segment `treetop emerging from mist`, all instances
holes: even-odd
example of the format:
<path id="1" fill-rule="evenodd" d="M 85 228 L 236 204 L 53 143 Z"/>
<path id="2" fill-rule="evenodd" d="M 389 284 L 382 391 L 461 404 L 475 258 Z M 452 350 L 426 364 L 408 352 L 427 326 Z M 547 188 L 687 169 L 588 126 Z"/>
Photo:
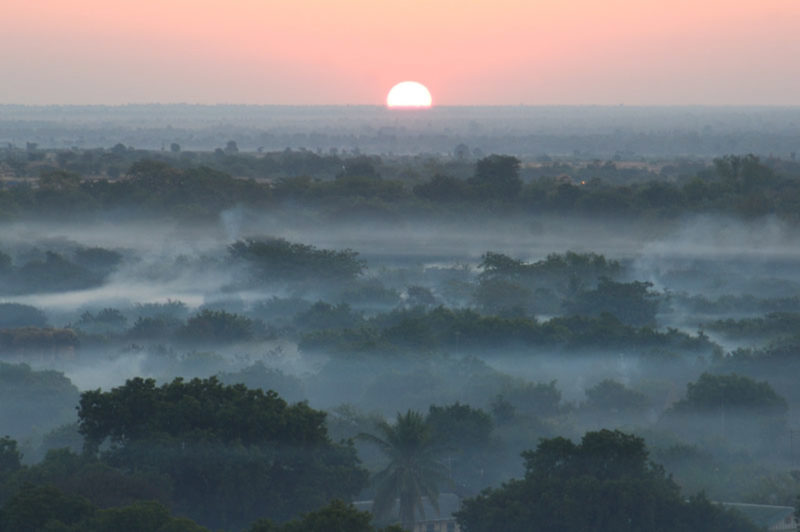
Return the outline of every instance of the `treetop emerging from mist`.
<path id="1" fill-rule="evenodd" d="M 251 266 L 258 279 L 266 282 L 283 281 L 300 281 L 309 279 L 342 280 L 352 279 L 361 274 L 366 265 L 365 261 L 358 258 L 358 253 L 349 249 L 343 250 L 318 249 L 310 245 L 290 242 L 281 238 L 242 239 L 229 246 L 231 258 L 244 261 Z"/>

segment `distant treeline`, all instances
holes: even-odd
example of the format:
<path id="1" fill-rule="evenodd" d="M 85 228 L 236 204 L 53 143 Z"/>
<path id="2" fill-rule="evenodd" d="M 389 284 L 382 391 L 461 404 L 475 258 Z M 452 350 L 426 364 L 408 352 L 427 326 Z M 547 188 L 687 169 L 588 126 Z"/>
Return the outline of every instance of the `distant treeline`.
<path id="1" fill-rule="evenodd" d="M 144 215 L 157 213 L 192 218 L 218 215 L 223 210 L 236 206 L 266 209 L 290 205 L 317 207 L 332 213 L 391 215 L 458 212 L 517 213 L 523 214 L 548 213 L 642 217 L 673 217 L 689 213 L 709 213 L 753 217 L 773 214 L 796 221 L 800 208 L 800 164 L 773 160 L 766 163 L 752 155 L 715 158 L 713 166 L 691 166 L 668 175 L 647 170 L 640 176 L 630 176 L 630 169 L 611 162 L 578 167 L 551 161 L 525 169 L 516 157 L 492 154 L 473 163 L 461 160 L 433 161 L 414 160 L 389 164 L 374 156 L 344 157 L 300 152 L 259 156 L 239 154 L 232 148 L 214 156 L 229 163 L 216 165 L 202 158 L 179 158 L 153 152 L 136 152 L 133 158 L 125 148 L 91 156 L 101 159 L 119 157 L 119 167 L 103 163 L 96 167 L 70 164 L 71 157 L 40 161 L 34 166 L 17 169 L 6 159 L 0 168 L 10 175 L 39 175 L 35 181 L 7 178 L 0 192 L 0 219 L 35 215 L 57 216 L 125 210 Z"/>

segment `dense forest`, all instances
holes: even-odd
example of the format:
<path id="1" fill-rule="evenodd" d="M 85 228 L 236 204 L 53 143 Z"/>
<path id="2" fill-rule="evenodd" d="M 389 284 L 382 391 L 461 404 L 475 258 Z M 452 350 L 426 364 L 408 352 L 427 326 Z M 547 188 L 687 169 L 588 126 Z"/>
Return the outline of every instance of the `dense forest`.
<path id="1" fill-rule="evenodd" d="M 216 151 L 136 150 L 120 144 L 105 149 L 1 149 L 0 162 L 0 519 L 1 531 L 273 531 L 531 530 L 663 531 L 750 531 L 765 526 L 743 510 L 748 505 L 793 507 L 800 492 L 797 440 L 800 301 L 799 247 L 800 163 L 748 154 L 634 165 L 621 161 L 467 153 L 418 157 L 285 150 L 243 152 L 233 140 Z"/>

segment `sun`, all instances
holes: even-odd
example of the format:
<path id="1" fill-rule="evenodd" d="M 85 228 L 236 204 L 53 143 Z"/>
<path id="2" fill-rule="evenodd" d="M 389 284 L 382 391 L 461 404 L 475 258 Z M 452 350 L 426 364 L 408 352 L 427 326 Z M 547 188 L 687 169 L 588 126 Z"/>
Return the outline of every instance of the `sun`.
<path id="1" fill-rule="evenodd" d="M 430 92 L 423 84 L 413 81 L 403 81 L 392 87 L 387 96 L 386 103 L 387 107 L 392 108 L 430 108 L 432 105 L 432 97 Z"/>

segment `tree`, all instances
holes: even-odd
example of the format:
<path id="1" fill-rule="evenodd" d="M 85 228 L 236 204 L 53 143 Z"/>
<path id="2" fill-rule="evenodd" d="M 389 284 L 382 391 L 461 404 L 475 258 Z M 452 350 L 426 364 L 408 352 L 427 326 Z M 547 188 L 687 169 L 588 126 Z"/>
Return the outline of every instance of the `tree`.
<path id="1" fill-rule="evenodd" d="M 224 151 L 225 155 L 233 155 L 239 152 L 239 149 L 237 143 L 233 140 L 229 140 L 226 144 Z"/>
<path id="2" fill-rule="evenodd" d="M 2 509 L 0 513 L 0 531 L 7 532 L 210 532 L 187 518 L 176 518 L 171 516 L 168 508 L 154 501 L 139 501 L 128 506 L 99 509 L 84 498 L 64 492 L 52 486 L 39 486 L 27 485 L 15 494 Z"/>
<path id="3" fill-rule="evenodd" d="M 436 305 L 437 300 L 431 289 L 423 286 L 415 285 L 407 286 L 406 292 L 407 296 L 406 305 L 410 307 L 414 307 L 418 306 L 429 307 Z"/>
<path id="4" fill-rule="evenodd" d="M 6 478 L 9 474 L 13 473 L 21 468 L 21 464 L 22 454 L 18 449 L 16 441 L 7 436 L 0 438 L 0 481 Z"/>
<path id="5" fill-rule="evenodd" d="M 485 313 L 492 314 L 514 314 L 525 315 L 532 305 L 532 292 L 521 284 L 503 279 L 489 279 L 485 278 L 480 280 L 474 294 L 474 300 Z"/>
<path id="6" fill-rule="evenodd" d="M 765 381 L 758 382 L 748 377 L 733 374 L 725 375 L 715 375 L 704 372 L 695 383 L 688 383 L 686 397 L 674 404 L 673 409 L 678 412 L 693 412 L 704 413 L 740 409 L 756 413 L 767 414 L 771 413 L 784 414 L 789 410 L 786 400 L 775 392 L 773 388 Z"/>
<path id="7" fill-rule="evenodd" d="M 132 471 L 154 471 L 168 476 L 174 485 L 174 508 L 211 527 L 239 528 L 259 517 L 285 520 L 323 505 L 334 498 L 351 498 L 366 484 L 367 473 L 359 467 L 355 450 L 351 443 L 335 444 L 330 440 L 325 425 L 325 413 L 311 408 L 305 403 L 289 405 L 273 391 L 252 390 L 241 384 L 226 386 L 214 377 L 187 381 L 177 379 L 158 387 L 153 379 L 134 378 L 108 392 L 88 391 L 81 394 L 78 415 L 87 453 L 95 455 L 103 442 L 109 442 L 109 448 L 99 456 L 110 465 Z"/>
<path id="8" fill-rule="evenodd" d="M 598 532 L 672 532 L 676 530 L 698 532 L 755 532 L 756 528 L 745 520 L 699 497 L 685 501 L 675 483 L 669 478 L 661 467 L 648 461 L 648 452 L 641 438 L 616 431 L 603 430 L 585 433 L 580 445 L 560 437 L 542 440 L 536 450 L 523 452 L 526 473 L 523 479 L 509 481 L 501 487 L 487 490 L 477 497 L 465 500 L 456 516 L 464 532 L 527 532 L 535 522 L 537 531 L 548 532 L 575 530 Z"/>
<path id="9" fill-rule="evenodd" d="M 298 519 L 279 525 L 267 520 L 260 520 L 254 523 L 248 532 L 401 532 L 400 528 L 390 527 L 378 531 L 371 524 L 371 515 L 367 512 L 358 511 L 352 504 L 347 504 L 340 500 L 334 500 L 326 506 L 311 512 Z"/>
<path id="10" fill-rule="evenodd" d="M 406 414 L 398 414 L 394 426 L 382 421 L 378 426 L 382 437 L 364 433 L 360 434 L 359 438 L 377 445 L 389 460 L 389 464 L 372 478 L 376 489 L 373 505 L 373 512 L 378 520 L 387 520 L 399 501 L 399 520 L 403 527 L 409 530 L 413 529 L 418 509 L 423 518 L 422 498 L 426 497 L 438 512 L 438 485 L 447 478 L 446 468 L 438 460 L 430 428 L 421 413 L 409 409 Z"/>
<path id="11" fill-rule="evenodd" d="M 26 364 L 11 364 L 0 362 L 0 428 L 12 436 L 29 436 L 32 431 L 52 428 L 74 420 L 75 416 L 74 406 L 79 399 L 79 391 L 63 373 L 52 370 L 34 370 Z M 0 337 L 0 351 L 4 346 Z M 16 329 L 13 331 L 24 331 L 27 329 Z"/>
<path id="12" fill-rule="evenodd" d="M 728 155 L 713 160 L 716 173 L 730 186 L 735 188 L 738 191 L 747 192 L 758 186 L 768 184 L 774 181 L 774 173 L 772 169 L 766 166 L 761 163 L 759 157 L 749 154 L 744 156 Z"/>
<path id="13" fill-rule="evenodd" d="M 505 200 L 513 199 L 518 195 L 522 187 L 522 181 L 519 176 L 520 160 L 512 156 L 493 154 L 479 160 L 476 165 L 475 176 L 468 181 L 476 188 L 478 197 L 487 197 Z"/>
<path id="14" fill-rule="evenodd" d="M 92 334 L 109 334 L 122 332 L 127 327 L 127 318 L 118 309 L 110 308 L 105 308 L 95 314 L 88 311 L 84 312 L 80 317 L 79 321 L 75 324 L 77 328 L 84 332 Z"/>
<path id="15" fill-rule="evenodd" d="M 280 238 L 240 240 L 229 246 L 229 253 L 234 260 L 242 261 L 250 266 L 258 277 L 268 282 L 285 281 L 310 281 L 327 280 L 336 281 L 351 280 L 360 275 L 366 264 L 358 256 L 357 252 L 350 250 L 336 250 L 318 249 L 313 246 L 290 242 Z"/>
<path id="16" fill-rule="evenodd" d="M 168 508 L 156 502 L 150 501 L 139 501 L 125 507 L 117 507 L 99 510 L 80 528 L 89 532 L 143 532 L 147 531 L 160 532 L 210 532 L 205 528 L 200 526 L 186 518 L 175 518 L 170 515 Z"/>
<path id="17" fill-rule="evenodd" d="M 205 309 L 189 319 L 184 327 L 178 333 L 185 341 L 193 343 L 199 342 L 204 343 L 225 343 L 249 340 L 254 334 L 254 322 L 246 317 L 220 310 Z"/>
<path id="18" fill-rule="evenodd" d="M 64 493 L 52 486 L 25 486 L 5 504 L 0 515 L 0 529 L 4 532 L 40 532 L 45 529 L 45 525 L 54 522 L 64 525 L 74 525 L 93 514 L 94 508 L 89 501 L 81 497 Z"/>
<path id="19" fill-rule="evenodd" d="M 447 464 L 451 480 L 459 487 L 473 488 L 475 492 L 485 487 L 486 482 L 484 472 L 491 468 L 489 456 L 493 455 L 490 450 L 490 440 L 493 429 L 492 416 L 485 411 L 457 402 L 450 405 L 442 406 L 430 405 L 426 421 L 431 428 L 432 438 L 435 444 L 447 458 Z"/>
<path id="20" fill-rule="evenodd" d="M 665 412 L 661 422 L 685 437 L 693 440 L 722 437 L 741 446 L 763 445 L 768 448 L 785 427 L 788 408 L 787 401 L 765 381 L 758 382 L 748 377 L 735 374 L 719 375 L 703 373 L 696 382 L 687 384 L 686 396 Z"/>
<path id="21" fill-rule="evenodd" d="M 432 201 L 439 202 L 451 202 L 465 200 L 469 195 L 469 186 L 467 182 L 461 179 L 454 177 L 436 174 L 427 182 L 416 185 L 413 189 L 413 193 L 418 197 Z"/>
<path id="22" fill-rule="evenodd" d="M 568 314 L 599 315 L 606 312 L 615 316 L 624 323 L 637 326 L 655 325 L 655 318 L 659 303 L 658 294 L 650 291 L 653 283 L 637 281 L 626 283 L 615 282 L 602 277 L 596 289 L 579 292 L 572 301 L 565 302 L 564 307 Z"/>
<path id="23" fill-rule="evenodd" d="M 355 177 L 377 179 L 381 177 L 379 172 L 376 170 L 375 165 L 379 165 L 381 161 L 379 157 L 357 156 L 344 161 L 342 172 L 336 175 L 336 179 Z"/>
<path id="24" fill-rule="evenodd" d="M 633 412 L 642 410 L 647 404 L 647 399 L 644 394 L 637 391 L 626 388 L 623 384 L 611 379 L 605 379 L 594 386 L 585 390 L 587 400 L 584 406 L 591 410 L 606 412 Z"/>
<path id="25" fill-rule="evenodd" d="M 0 303 L 0 328 L 37 327 L 45 327 L 47 324 L 47 316 L 39 309 L 32 306 L 16 303 Z"/>

